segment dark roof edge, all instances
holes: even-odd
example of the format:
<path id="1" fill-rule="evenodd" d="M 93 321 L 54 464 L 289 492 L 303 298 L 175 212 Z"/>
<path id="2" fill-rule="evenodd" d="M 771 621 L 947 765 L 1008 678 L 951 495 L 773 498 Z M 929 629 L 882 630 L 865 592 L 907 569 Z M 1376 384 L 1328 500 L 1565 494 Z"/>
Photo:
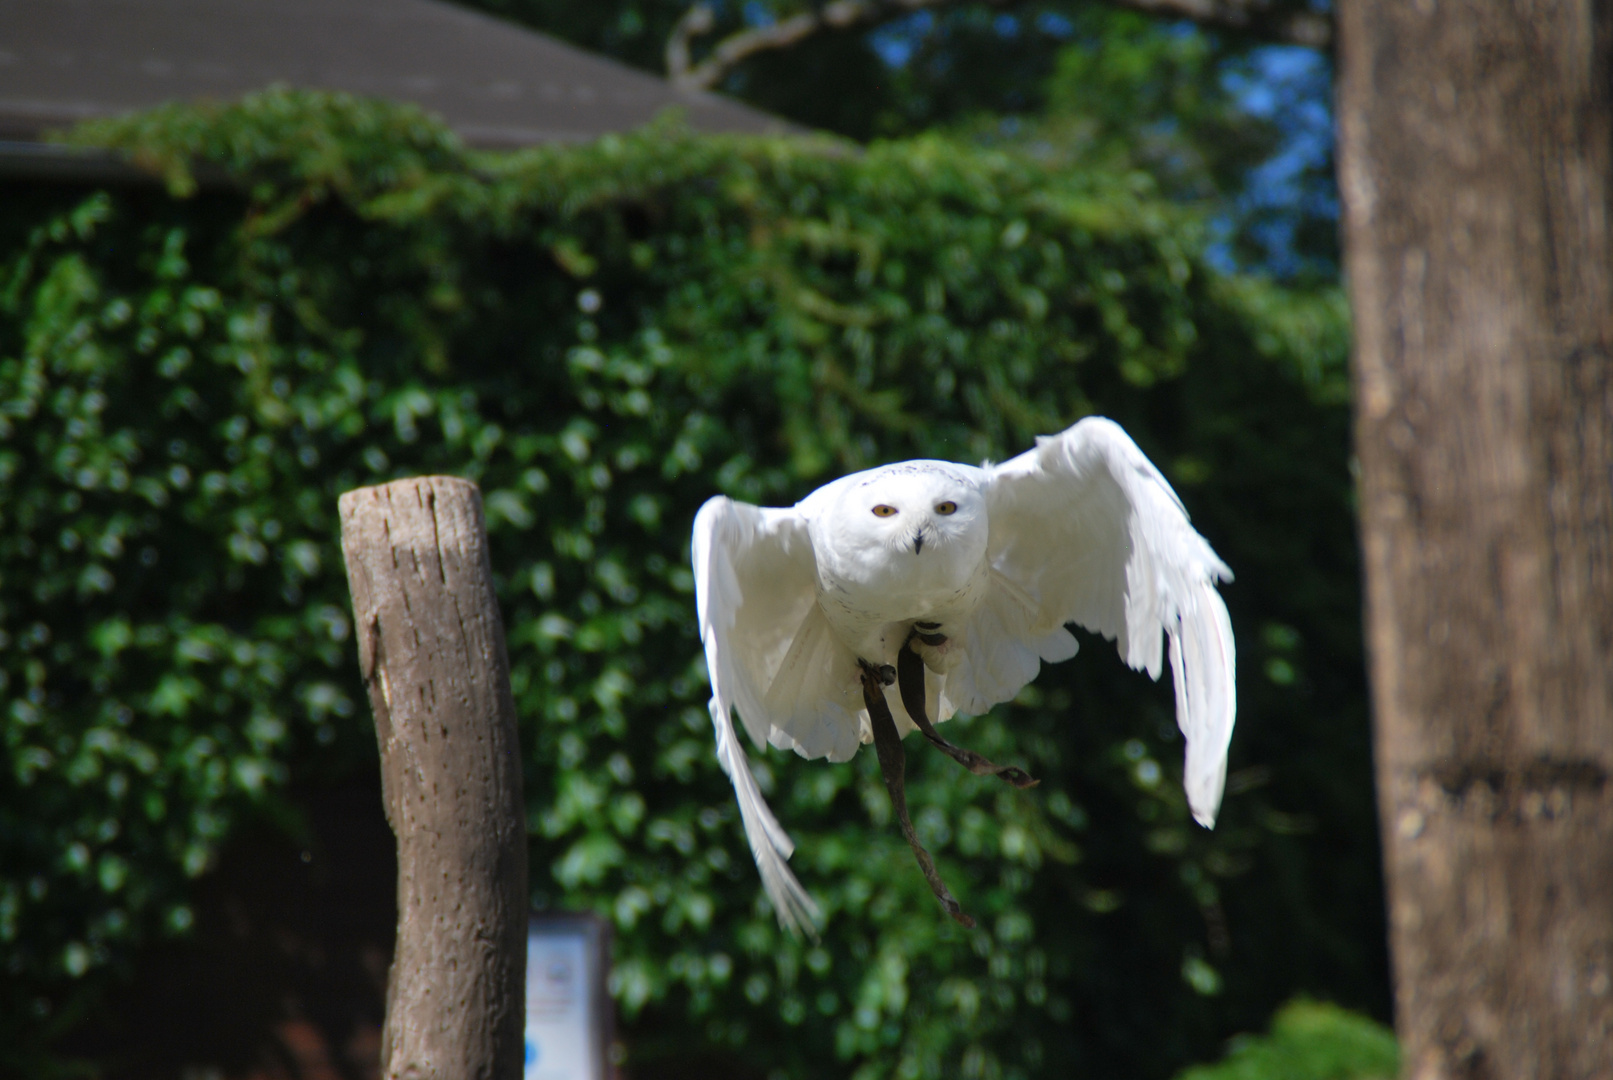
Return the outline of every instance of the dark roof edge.
<path id="1" fill-rule="evenodd" d="M 0 140 L 0 178 L 78 182 L 94 184 L 105 183 L 161 185 L 164 179 L 154 172 L 138 167 L 116 152 L 102 149 L 71 147 L 37 142 Z"/>

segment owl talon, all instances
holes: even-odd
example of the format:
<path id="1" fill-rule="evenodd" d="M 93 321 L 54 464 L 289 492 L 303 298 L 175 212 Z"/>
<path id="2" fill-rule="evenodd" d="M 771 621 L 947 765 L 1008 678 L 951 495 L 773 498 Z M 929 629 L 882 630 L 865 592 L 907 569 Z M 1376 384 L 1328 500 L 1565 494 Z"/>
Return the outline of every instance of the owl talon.
<path id="1" fill-rule="evenodd" d="M 877 665 L 859 658 L 857 662 L 860 668 L 882 686 L 894 685 L 897 680 L 897 669 L 891 664 Z"/>

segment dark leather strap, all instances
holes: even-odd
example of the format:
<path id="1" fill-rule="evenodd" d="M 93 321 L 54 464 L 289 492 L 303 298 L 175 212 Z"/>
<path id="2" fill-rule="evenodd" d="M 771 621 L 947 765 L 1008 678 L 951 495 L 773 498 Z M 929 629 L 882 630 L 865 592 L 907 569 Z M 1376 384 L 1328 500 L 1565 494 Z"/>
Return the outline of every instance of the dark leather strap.
<path id="1" fill-rule="evenodd" d="M 923 660 L 910 649 L 908 642 L 899 652 L 897 664 L 897 681 L 902 701 L 909 715 L 932 744 L 976 775 L 996 775 L 1017 788 L 1024 789 L 1036 786 L 1040 782 L 1016 766 L 998 766 L 978 753 L 958 747 L 940 736 L 926 714 L 925 678 Z M 914 634 L 929 645 L 928 636 Z"/>
<path id="2" fill-rule="evenodd" d="M 909 818 L 905 800 L 905 753 L 889 707 L 884 697 L 883 684 L 876 669 L 862 665 L 862 685 L 881 771 L 902 833 L 912 849 L 926 880 L 940 904 L 950 917 L 967 928 L 973 928 L 976 922 L 963 911 L 942 880 L 929 854 L 919 841 Z"/>

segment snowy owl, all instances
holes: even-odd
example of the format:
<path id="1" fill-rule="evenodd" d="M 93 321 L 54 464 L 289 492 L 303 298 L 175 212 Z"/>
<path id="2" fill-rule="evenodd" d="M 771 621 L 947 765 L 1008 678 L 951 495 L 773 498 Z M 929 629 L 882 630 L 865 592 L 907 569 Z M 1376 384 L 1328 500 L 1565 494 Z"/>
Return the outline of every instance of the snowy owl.
<path id="1" fill-rule="evenodd" d="M 1116 640 L 1124 662 L 1159 678 L 1168 641 L 1178 721 L 1186 740 L 1184 787 L 1195 819 L 1212 827 L 1223 791 L 1227 749 L 1235 717 L 1234 644 L 1228 613 L 1214 585 L 1232 574 L 1195 529 L 1169 483 L 1117 424 L 1094 416 L 1004 463 L 977 468 L 933 459 L 901 462 L 842 477 L 816 490 L 792 508 L 762 508 L 718 496 L 707 501 L 694 520 L 692 552 L 699 626 L 707 661 L 718 759 L 733 783 L 748 840 L 781 925 L 811 931 L 818 910 L 785 863 L 794 846 L 764 801 L 731 721 L 735 708 L 754 742 L 833 762 L 848 761 L 863 743 L 874 742 L 900 823 L 943 907 L 967 924 L 911 830 L 903 801 L 901 736 L 916 730 L 977 773 L 996 773 L 1020 787 L 1035 783 L 1019 769 L 1003 768 L 941 739 L 932 725 L 957 713 L 978 714 L 1012 698 L 1047 663 L 1070 659 L 1078 649 L 1069 622 Z"/>

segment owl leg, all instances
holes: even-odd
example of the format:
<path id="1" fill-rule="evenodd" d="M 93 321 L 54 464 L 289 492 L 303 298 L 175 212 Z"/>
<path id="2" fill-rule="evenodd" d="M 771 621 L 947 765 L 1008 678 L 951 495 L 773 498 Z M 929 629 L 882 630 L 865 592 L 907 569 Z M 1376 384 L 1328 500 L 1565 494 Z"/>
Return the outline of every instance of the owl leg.
<path id="1" fill-rule="evenodd" d="M 905 799 L 905 758 L 901 739 L 896 730 L 893 716 L 885 699 L 883 687 L 889 684 L 878 667 L 859 660 L 862 672 L 862 686 L 882 773 L 901 831 L 912 849 L 926 880 L 940 904 L 950 917 L 967 928 L 975 927 L 974 919 L 964 913 L 943 882 L 929 854 L 919 841 L 907 811 Z"/>
<path id="2" fill-rule="evenodd" d="M 1012 786 L 1023 789 L 1035 786 L 1040 782 L 1018 767 L 997 765 L 978 753 L 958 747 L 939 735 L 926 713 L 925 666 L 921 657 L 913 651 L 911 637 L 898 653 L 897 680 L 902 701 L 910 717 L 932 744 L 976 775 L 997 775 Z M 945 637 L 935 640 L 940 635 L 926 635 L 915 631 L 914 636 L 927 645 L 944 644 Z"/>

